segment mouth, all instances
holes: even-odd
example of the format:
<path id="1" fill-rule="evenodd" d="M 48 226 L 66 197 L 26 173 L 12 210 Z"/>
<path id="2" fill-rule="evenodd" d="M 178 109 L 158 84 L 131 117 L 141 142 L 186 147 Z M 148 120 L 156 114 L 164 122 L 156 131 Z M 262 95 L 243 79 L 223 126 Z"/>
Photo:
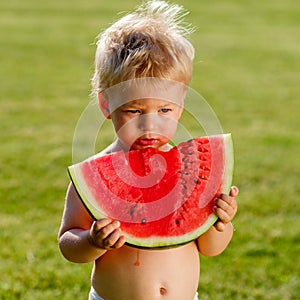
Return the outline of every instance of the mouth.
<path id="1" fill-rule="evenodd" d="M 154 145 L 158 143 L 158 139 L 152 138 L 139 138 L 135 143 L 140 146 L 145 147 L 151 147 L 156 146 Z"/>

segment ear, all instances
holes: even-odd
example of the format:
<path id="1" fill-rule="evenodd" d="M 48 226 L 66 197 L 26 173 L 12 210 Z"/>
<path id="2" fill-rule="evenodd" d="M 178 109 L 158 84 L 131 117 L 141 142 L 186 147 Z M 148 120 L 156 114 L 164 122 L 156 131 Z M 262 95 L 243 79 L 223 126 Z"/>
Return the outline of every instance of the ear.
<path id="1" fill-rule="evenodd" d="M 99 92 L 98 95 L 98 100 L 99 106 L 103 114 L 107 119 L 111 119 L 109 108 L 108 102 L 105 98 L 103 94 L 104 93 Z"/>

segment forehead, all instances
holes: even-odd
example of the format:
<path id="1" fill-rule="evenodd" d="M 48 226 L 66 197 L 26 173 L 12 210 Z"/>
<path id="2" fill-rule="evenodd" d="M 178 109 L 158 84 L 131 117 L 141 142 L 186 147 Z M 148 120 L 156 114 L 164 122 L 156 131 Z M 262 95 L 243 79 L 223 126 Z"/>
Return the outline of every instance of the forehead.
<path id="1" fill-rule="evenodd" d="M 105 91 L 105 96 L 108 101 L 110 106 L 113 110 L 117 108 L 126 104 L 126 103 L 135 101 L 136 104 L 139 101 L 143 101 L 146 99 L 150 99 L 157 102 L 159 101 L 163 101 L 166 103 L 173 103 L 178 105 L 182 104 L 186 93 L 188 88 L 185 84 L 175 81 L 166 79 L 156 78 L 141 78 L 137 79 L 126 81 L 111 87 Z"/>
<path id="2" fill-rule="evenodd" d="M 145 98 L 141 99 L 137 99 L 133 100 L 127 102 L 122 105 L 124 107 L 128 106 L 141 107 L 150 107 L 148 106 L 155 107 L 162 107 L 178 105 L 179 104 L 175 103 L 172 101 L 162 99 L 150 98 Z"/>

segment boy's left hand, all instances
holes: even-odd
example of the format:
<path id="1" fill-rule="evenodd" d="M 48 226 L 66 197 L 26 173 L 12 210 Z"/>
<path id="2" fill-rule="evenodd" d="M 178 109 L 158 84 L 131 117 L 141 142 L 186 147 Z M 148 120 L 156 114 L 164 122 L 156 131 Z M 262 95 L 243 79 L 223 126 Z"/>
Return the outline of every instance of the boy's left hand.
<path id="1" fill-rule="evenodd" d="M 235 215 L 237 211 L 237 203 L 235 199 L 235 197 L 239 194 L 239 190 L 236 186 L 232 186 L 229 195 L 223 194 L 219 195 L 221 196 L 215 200 L 215 204 L 214 211 L 215 213 L 218 217 L 219 218 L 214 225 L 215 229 L 220 232 L 224 231 L 226 224 L 231 222 Z"/>

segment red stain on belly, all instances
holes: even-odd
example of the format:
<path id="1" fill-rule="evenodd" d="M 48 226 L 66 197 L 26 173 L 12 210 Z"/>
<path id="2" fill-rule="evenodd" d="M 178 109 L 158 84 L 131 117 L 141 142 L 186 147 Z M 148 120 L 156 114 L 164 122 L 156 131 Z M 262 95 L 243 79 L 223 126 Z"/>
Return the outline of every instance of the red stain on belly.
<path id="1" fill-rule="evenodd" d="M 135 263 L 133 264 L 136 266 L 140 266 L 140 250 L 137 250 L 137 259 Z"/>

